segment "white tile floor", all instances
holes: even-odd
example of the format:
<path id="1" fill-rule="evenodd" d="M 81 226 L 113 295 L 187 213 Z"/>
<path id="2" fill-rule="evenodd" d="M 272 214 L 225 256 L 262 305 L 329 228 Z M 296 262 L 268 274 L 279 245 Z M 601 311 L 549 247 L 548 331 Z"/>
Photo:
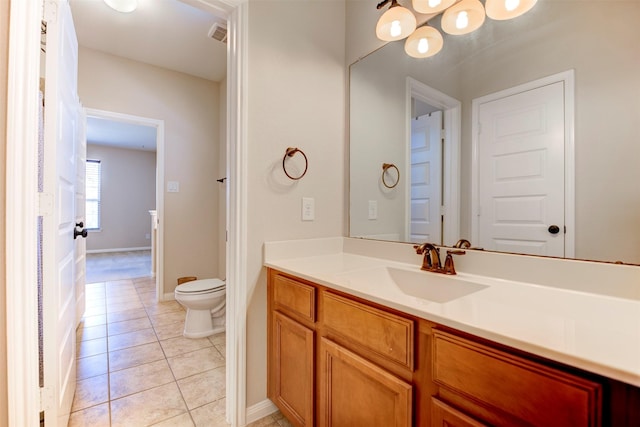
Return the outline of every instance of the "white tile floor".
<path id="1" fill-rule="evenodd" d="M 139 278 L 87 284 L 87 307 L 84 320 L 78 330 L 77 363 L 77 387 L 69 426 L 145 426 L 156 425 L 179 426 L 227 426 L 224 415 L 225 405 L 225 335 L 221 334 L 201 339 L 188 339 L 181 336 L 186 311 L 175 301 L 157 303 L 155 295 L 155 281 L 149 278 Z"/>
<path id="2" fill-rule="evenodd" d="M 211 427 L 228 426 L 225 420 L 225 333 L 201 339 L 187 339 L 182 336 L 185 314 L 183 307 L 175 301 L 156 302 L 155 279 L 148 277 L 117 280 L 109 280 L 110 270 L 108 263 L 94 269 L 94 274 L 105 281 L 86 285 L 86 313 L 77 332 L 77 385 L 69 426 L 95 427 L 110 426 L 140 427 L 145 426 L 206 426 Z M 278 412 L 252 423 L 250 427 L 288 427 L 292 425 Z"/>

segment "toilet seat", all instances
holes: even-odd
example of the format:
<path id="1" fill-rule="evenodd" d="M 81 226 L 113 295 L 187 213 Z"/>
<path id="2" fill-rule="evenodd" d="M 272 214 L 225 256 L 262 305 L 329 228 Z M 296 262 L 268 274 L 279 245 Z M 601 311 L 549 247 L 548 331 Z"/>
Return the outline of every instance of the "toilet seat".
<path id="1" fill-rule="evenodd" d="M 219 279 L 202 279 L 184 283 L 176 287 L 175 290 L 176 293 L 186 295 L 198 295 L 203 294 L 214 293 L 217 291 L 224 291 L 226 287 L 225 282 Z"/>

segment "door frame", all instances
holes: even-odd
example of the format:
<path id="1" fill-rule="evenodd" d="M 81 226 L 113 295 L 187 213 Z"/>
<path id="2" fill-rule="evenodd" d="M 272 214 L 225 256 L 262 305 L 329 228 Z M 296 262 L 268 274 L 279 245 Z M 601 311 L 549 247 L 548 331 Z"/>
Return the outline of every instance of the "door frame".
<path id="1" fill-rule="evenodd" d="M 7 352 L 8 420 L 9 425 L 38 426 L 40 408 L 37 285 L 37 245 L 36 220 L 39 209 L 37 190 L 38 102 L 40 63 L 40 22 L 42 18 L 41 1 L 31 0 L 27 1 L 11 1 L 10 10 L 7 107 L 6 174 L 11 178 L 6 180 L 6 305 L 7 345 L 11 350 Z"/>
<path id="2" fill-rule="evenodd" d="M 460 164 L 461 130 L 461 102 L 411 77 L 407 77 L 406 82 L 405 110 L 407 119 L 405 126 L 406 143 L 407 151 L 404 158 L 410 163 L 411 149 L 411 97 L 416 98 L 443 111 L 444 143 L 442 151 L 443 155 L 442 170 L 442 206 L 444 206 L 443 216 L 442 243 L 448 246 L 453 246 L 460 237 Z M 405 189 L 405 200 L 410 200 L 410 187 L 408 184 Z M 408 235 L 410 224 L 406 224 L 405 235 Z"/>
<path id="3" fill-rule="evenodd" d="M 6 274 L 7 346 L 12 349 L 7 355 L 8 420 L 10 425 L 39 427 L 40 400 L 38 354 L 38 331 L 36 235 L 35 222 L 38 215 L 38 198 L 37 194 L 38 98 L 40 70 L 40 24 L 42 17 L 42 2 L 38 0 L 11 1 L 10 11 L 7 110 L 7 176 L 12 178 L 6 181 Z M 195 0 L 197 4 L 227 13 L 229 39 L 227 74 L 228 95 L 227 136 L 227 154 L 229 199 L 227 221 L 228 236 L 227 279 L 227 419 L 233 427 L 246 424 L 246 319 L 248 291 L 246 280 L 247 247 L 246 242 L 248 157 L 247 121 L 248 7 L 246 0 Z"/>
<path id="4" fill-rule="evenodd" d="M 479 109 L 481 104 L 489 102 L 559 82 L 563 82 L 564 92 L 564 120 L 565 125 L 564 134 L 564 217 L 566 230 L 564 235 L 565 241 L 564 258 L 575 258 L 575 123 L 575 71 L 571 69 L 566 71 L 551 75 L 483 96 L 472 100 L 472 121 L 471 125 L 472 137 L 472 162 L 471 241 L 476 243 L 479 239 L 479 228 L 478 223 L 479 213 Z"/>
<path id="5" fill-rule="evenodd" d="M 164 240 L 164 187 L 165 165 L 164 154 L 165 150 L 164 135 L 164 120 L 150 118 L 128 114 L 90 108 L 83 108 L 87 117 L 92 117 L 137 125 L 152 127 L 156 129 L 156 206 L 157 216 L 160 220 L 157 225 L 156 248 L 156 274 L 155 278 L 156 284 L 156 295 L 158 301 L 163 301 L 164 292 L 164 285 L 163 260 L 164 248 L 163 244 Z"/>

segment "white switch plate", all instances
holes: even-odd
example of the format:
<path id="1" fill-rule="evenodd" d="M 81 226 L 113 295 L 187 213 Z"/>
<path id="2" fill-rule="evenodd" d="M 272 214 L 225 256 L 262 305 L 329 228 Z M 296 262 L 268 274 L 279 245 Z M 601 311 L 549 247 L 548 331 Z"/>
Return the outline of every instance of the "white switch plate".
<path id="1" fill-rule="evenodd" d="M 375 200 L 369 200 L 368 203 L 368 219 L 371 220 L 376 220 L 378 215 L 378 208 L 377 201 Z"/>
<path id="2" fill-rule="evenodd" d="M 304 197 L 302 199 L 302 221 L 313 221 L 315 218 L 315 203 L 314 198 Z"/>
<path id="3" fill-rule="evenodd" d="M 179 182 L 175 181 L 168 181 L 167 184 L 167 192 L 179 192 Z"/>

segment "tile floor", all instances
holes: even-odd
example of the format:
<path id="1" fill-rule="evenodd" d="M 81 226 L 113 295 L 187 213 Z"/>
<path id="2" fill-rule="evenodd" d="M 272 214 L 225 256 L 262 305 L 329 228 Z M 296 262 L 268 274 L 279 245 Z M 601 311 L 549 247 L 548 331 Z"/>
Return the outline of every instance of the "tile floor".
<path id="1" fill-rule="evenodd" d="M 93 283 L 118 280 L 121 279 L 148 276 L 151 271 L 151 250 L 137 250 L 135 251 L 107 252 L 86 254 L 86 283 Z"/>
<path id="2" fill-rule="evenodd" d="M 137 278 L 86 284 L 87 304 L 85 316 L 77 332 L 77 386 L 69 426 L 125 426 L 129 427 L 154 426 L 226 426 L 225 417 L 225 333 L 201 339 L 188 339 L 181 336 L 186 312 L 176 301 L 156 302 L 154 278 Z M 252 423 L 252 427 L 279 427 L 291 425 L 279 412 Z"/>

